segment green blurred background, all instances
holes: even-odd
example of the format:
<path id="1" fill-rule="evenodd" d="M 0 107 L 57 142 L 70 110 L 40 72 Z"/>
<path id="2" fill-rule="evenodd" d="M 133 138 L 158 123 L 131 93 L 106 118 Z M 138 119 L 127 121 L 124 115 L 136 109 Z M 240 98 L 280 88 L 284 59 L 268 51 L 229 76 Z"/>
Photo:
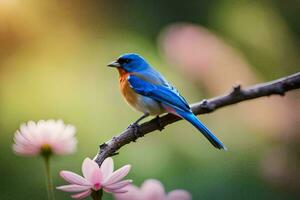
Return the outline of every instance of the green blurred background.
<path id="1" fill-rule="evenodd" d="M 96 0 L 92 1 L 76 0 L 26 0 L 0 0 L 0 200 L 32 199 L 45 199 L 46 193 L 44 187 L 43 165 L 40 158 L 29 158 L 16 156 L 11 149 L 13 135 L 21 123 L 29 120 L 50 119 L 60 119 L 77 126 L 78 151 L 72 155 L 52 159 L 52 168 L 55 185 L 63 185 L 63 181 L 58 175 L 59 170 L 64 169 L 80 172 L 82 160 L 86 157 L 94 157 L 98 149 L 98 145 L 124 130 L 128 125 L 140 116 L 126 105 L 118 91 L 117 72 L 106 67 L 107 63 L 124 52 L 136 52 L 142 55 L 174 84 L 190 103 L 225 93 L 234 83 L 240 83 L 244 86 L 281 77 L 299 71 L 300 61 L 300 25 L 300 1 L 288 0 L 274 0 L 256 1 L 248 0 L 234 1 L 228 0 L 201 1 L 197 0 L 183 1 L 176 0 L 156 1 L 125 0 L 121 1 Z M 299 129 L 300 110 L 299 91 L 289 92 L 285 97 L 275 97 L 263 98 L 225 108 L 211 114 L 200 117 L 228 147 L 228 152 L 217 151 L 187 123 L 182 121 L 167 127 L 162 133 L 156 132 L 122 148 L 120 155 L 114 157 L 117 167 L 130 163 L 133 167 L 128 177 L 134 180 L 135 184 L 139 185 L 147 178 L 157 178 L 165 185 L 166 191 L 181 188 L 190 191 L 195 199 L 299 199 L 300 192 L 300 144 Z M 70 195 L 56 190 L 57 199 L 68 199 Z M 107 199 L 111 199 L 111 195 L 106 195 Z"/>

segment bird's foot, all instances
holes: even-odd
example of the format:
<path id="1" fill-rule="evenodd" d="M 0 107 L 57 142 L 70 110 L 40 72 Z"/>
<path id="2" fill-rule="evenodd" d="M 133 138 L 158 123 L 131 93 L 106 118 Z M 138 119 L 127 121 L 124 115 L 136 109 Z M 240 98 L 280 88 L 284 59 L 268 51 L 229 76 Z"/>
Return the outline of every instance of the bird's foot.
<path id="1" fill-rule="evenodd" d="M 137 123 L 135 122 L 131 124 L 127 127 L 127 129 L 131 129 L 133 132 L 133 134 L 135 137 L 134 143 L 135 141 L 138 137 L 140 137 L 139 131 L 140 125 Z"/>
<path id="2" fill-rule="evenodd" d="M 139 127 L 139 124 L 136 122 L 132 123 L 127 127 L 127 129 L 131 129 Z"/>
<path id="3" fill-rule="evenodd" d="M 162 123 L 161 119 L 158 115 L 155 119 L 156 122 L 158 126 L 158 130 L 161 131 L 165 128 L 164 127 Z"/>

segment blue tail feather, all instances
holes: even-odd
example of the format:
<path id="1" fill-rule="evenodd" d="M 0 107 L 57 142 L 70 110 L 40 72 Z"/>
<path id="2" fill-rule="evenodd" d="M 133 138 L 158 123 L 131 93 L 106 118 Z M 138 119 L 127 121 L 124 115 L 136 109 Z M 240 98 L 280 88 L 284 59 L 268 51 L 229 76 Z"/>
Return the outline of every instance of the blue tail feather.
<path id="1" fill-rule="evenodd" d="M 219 149 L 222 149 L 227 150 L 227 149 L 223 144 L 208 128 L 192 113 L 191 112 L 177 111 L 176 113 L 183 118 L 188 121 L 202 133 L 210 142 L 213 146 Z"/>

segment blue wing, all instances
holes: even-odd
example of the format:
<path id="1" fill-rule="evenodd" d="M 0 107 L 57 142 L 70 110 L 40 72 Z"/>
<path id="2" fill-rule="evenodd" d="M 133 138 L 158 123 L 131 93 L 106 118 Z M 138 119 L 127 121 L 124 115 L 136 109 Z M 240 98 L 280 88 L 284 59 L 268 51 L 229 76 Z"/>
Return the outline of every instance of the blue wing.
<path id="1" fill-rule="evenodd" d="M 132 89 L 139 94 L 145 96 L 152 98 L 164 104 L 172 107 L 173 108 L 181 110 L 190 112 L 190 108 L 188 104 L 183 97 L 178 94 L 177 90 L 173 87 L 169 85 L 165 84 L 161 84 L 159 85 L 154 82 L 144 75 L 137 74 L 135 75 L 129 75 L 128 80 Z"/>
<path id="2" fill-rule="evenodd" d="M 169 83 L 159 72 L 154 69 L 150 67 L 150 68 L 147 69 L 140 73 L 135 73 L 135 75 L 144 80 L 147 82 L 148 82 L 152 83 L 156 85 L 160 85 L 169 89 L 173 91 L 176 95 L 180 96 L 181 99 L 187 103 L 185 99 L 180 95 L 176 88 Z"/>
<path id="3" fill-rule="evenodd" d="M 173 87 L 167 84 L 155 84 L 157 80 L 153 79 L 149 79 L 149 77 L 145 77 L 144 74 L 137 74 L 128 76 L 128 81 L 132 89 L 137 93 L 141 95 L 149 97 L 155 100 L 173 108 L 177 114 L 188 121 L 200 131 L 216 148 L 221 149 L 227 149 L 214 135 L 191 111 L 189 106 L 183 97 L 178 94 L 177 90 Z M 166 83 L 168 82 L 163 82 Z"/>

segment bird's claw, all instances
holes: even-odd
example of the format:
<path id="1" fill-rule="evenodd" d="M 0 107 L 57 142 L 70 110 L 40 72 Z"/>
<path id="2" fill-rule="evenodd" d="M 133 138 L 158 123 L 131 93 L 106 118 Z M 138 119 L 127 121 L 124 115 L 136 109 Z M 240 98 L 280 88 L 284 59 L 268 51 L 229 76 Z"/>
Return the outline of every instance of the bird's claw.
<path id="1" fill-rule="evenodd" d="M 138 123 L 134 122 L 135 123 L 131 123 L 127 128 L 127 129 L 131 129 L 139 126 Z"/>
<path id="2" fill-rule="evenodd" d="M 138 137 L 140 137 L 139 132 L 139 127 L 140 127 L 138 123 L 134 123 L 130 124 L 127 128 L 128 129 L 132 129 L 133 130 L 133 134 L 137 140 Z M 135 140 L 134 141 L 135 143 Z"/>
<path id="3" fill-rule="evenodd" d="M 158 130 L 161 131 L 165 128 L 164 127 L 162 124 L 161 119 L 158 115 L 155 119 L 158 126 Z"/>

